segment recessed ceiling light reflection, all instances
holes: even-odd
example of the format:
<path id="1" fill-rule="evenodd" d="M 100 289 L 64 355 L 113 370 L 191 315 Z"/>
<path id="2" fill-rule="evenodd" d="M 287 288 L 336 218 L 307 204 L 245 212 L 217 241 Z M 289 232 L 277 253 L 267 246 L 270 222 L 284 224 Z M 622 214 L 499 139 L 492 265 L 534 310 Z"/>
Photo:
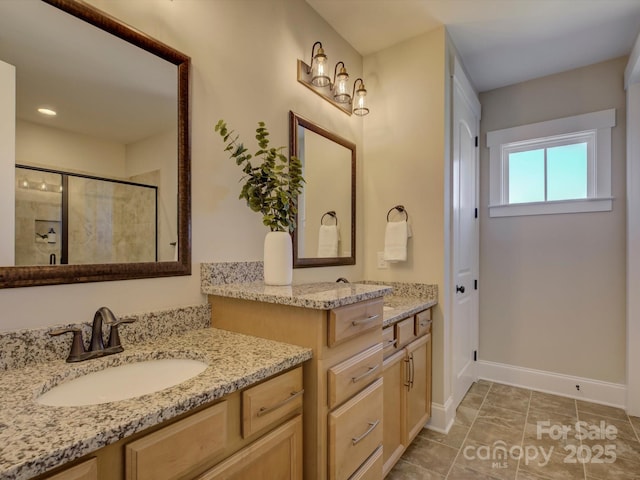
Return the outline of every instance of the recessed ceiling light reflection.
<path id="1" fill-rule="evenodd" d="M 37 111 L 42 114 L 46 116 L 56 116 L 57 114 L 57 112 L 51 109 L 47 108 L 38 108 Z"/>

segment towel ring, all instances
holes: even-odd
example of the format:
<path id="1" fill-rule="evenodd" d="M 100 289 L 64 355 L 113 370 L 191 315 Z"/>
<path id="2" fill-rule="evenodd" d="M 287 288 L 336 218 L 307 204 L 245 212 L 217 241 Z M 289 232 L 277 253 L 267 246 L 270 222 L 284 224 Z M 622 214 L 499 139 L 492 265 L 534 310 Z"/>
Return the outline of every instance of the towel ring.
<path id="1" fill-rule="evenodd" d="M 338 222 L 336 212 L 334 211 L 327 211 L 321 218 L 321 225 L 323 225 L 323 222 L 325 218 L 327 215 L 331 217 L 335 220 L 335 224 L 336 226 Z"/>
<path id="2" fill-rule="evenodd" d="M 407 211 L 403 205 L 396 205 L 388 211 L 387 216 L 387 222 L 389 222 L 389 217 L 391 213 L 395 210 L 396 210 L 401 213 L 404 213 L 406 217 L 404 221 L 408 221 L 409 217 Z"/>

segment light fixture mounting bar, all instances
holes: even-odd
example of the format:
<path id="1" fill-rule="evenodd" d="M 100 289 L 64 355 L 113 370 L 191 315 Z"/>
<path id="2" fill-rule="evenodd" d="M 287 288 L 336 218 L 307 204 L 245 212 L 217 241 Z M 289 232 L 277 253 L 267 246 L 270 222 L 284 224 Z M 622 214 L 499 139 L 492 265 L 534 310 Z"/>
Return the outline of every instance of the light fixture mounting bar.
<path id="1" fill-rule="evenodd" d="M 351 102 L 345 104 L 337 102 L 333 99 L 332 91 L 331 88 L 314 86 L 311 82 L 310 67 L 303 61 L 298 58 L 297 81 L 304 85 L 312 91 L 351 117 L 352 113 L 352 106 Z"/>

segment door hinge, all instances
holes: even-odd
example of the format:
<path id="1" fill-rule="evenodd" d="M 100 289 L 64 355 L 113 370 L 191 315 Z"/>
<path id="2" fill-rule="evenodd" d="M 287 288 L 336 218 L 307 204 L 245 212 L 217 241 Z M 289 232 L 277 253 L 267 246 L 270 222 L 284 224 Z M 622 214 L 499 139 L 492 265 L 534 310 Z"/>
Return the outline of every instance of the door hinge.
<path id="1" fill-rule="evenodd" d="M 473 355 L 473 359 L 475 363 L 477 360 L 477 350 L 474 350 Z"/>
<path id="2" fill-rule="evenodd" d="M 479 143 L 479 141 L 478 136 L 475 136 L 475 147 L 478 147 Z"/>
<path id="3" fill-rule="evenodd" d="M 478 290 L 478 280 L 476 279 L 474 279 L 474 290 Z"/>
<path id="4" fill-rule="evenodd" d="M 475 208 L 474 213 L 474 218 L 476 218 L 477 220 L 478 216 L 478 208 Z"/>

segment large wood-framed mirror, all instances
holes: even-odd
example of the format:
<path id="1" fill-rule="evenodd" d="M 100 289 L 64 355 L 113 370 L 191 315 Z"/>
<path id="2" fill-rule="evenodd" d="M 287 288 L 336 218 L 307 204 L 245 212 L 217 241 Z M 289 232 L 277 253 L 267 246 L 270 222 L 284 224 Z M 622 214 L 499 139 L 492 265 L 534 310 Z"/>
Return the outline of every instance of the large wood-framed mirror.
<path id="1" fill-rule="evenodd" d="M 290 152 L 301 160 L 305 182 L 302 192 L 298 199 L 298 210 L 295 229 L 293 235 L 293 268 L 346 265 L 354 265 L 356 260 L 356 215 L 355 211 L 356 187 L 356 144 L 290 111 Z"/>
<path id="2" fill-rule="evenodd" d="M 190 57 L 130 27 L 84 2 L 73 0 L 24 0 L 17 2 L 0 2 L 0 104 L 16 107 L 0 113 L 0 139 L 5 146 L 15 140 L 15 148 L 0 149 L 0 217 L 4 225 L 0 237 L 0 288 L 185 275 L 191 274 L 191 234 L 189 91 Z M 58 114 L 43 116 L 37 110 L 45 106 Z"/>

